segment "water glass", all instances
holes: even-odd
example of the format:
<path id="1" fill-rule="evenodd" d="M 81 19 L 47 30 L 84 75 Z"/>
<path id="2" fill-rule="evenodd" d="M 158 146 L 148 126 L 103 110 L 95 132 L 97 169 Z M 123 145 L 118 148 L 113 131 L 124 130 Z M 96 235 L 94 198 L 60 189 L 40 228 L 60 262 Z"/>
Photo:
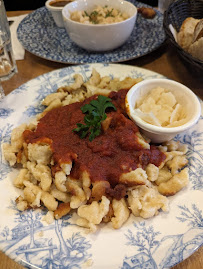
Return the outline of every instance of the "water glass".
<path id="1" fill-rule="evenodd" d="M 161 13 L 164 13 L 165 9 L 166 11 L 168 7 L 174 0 L 158 0 L 158 8 Z"/>
<path id="2" fill-rule="evenodd" d="M 0 0 L 0 81 L 6 80 L 10 79 L 13 75 L 13 74 L 17 72 L 17 68 L 15 60 L 13 54 L 11 42 L 11 38 L 9 24 L 7 19 L 6 12 L 3 0 Z"/>

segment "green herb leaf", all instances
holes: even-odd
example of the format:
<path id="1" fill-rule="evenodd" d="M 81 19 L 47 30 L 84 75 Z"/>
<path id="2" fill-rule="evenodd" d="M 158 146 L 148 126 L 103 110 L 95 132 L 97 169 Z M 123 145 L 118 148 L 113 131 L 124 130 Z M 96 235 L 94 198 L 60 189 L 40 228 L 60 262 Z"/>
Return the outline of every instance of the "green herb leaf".
<path id="1" fill-rule="evenodd" d="M 73 132 L 78 132 L 80 137 L 81 138 L 85 138 L 89 133 L 89 141 L 92 141 L 96 136 L 100 135 L 101 131 L 101 122 L 105 120 L 107 116 L 105 112 L 107 108 L 110 108 L 116 110 L 116 108 L 111 101 L 111 99 L 107 97 L 101 95 L 100 94 L 96 100 L 92 100 L 89 104 L 85 104 L 81 109 L 84 114 L 86 114 L 84 118 L 84 123 L 86 124 L 78 123 L 77 124 L 77 128 L 73 129 Z"/>
<path id="2" fill-rule="evenodd" d="M 98 22 L 98 18 L 96 18 L 100 15 L 99 14 L 96 10 L 92 12 L 91 12 L 89 16 L 90 21 L 95 24 L 99 23 Z"/>
<path id="3" fill-rule="evenodd" d="M 87 11 L 84 11 L 85 15 L 88 17 L 89 17 L 89 13 L 88 15 Z"/>
<path id="4" fill-rule="evenodd" d="M 109 9 L 108 12 L 106 14 L 105 18 L 110 17 L 114 17 L 112 13 L 113 11 L 113 7 L 110 11 Z"/>

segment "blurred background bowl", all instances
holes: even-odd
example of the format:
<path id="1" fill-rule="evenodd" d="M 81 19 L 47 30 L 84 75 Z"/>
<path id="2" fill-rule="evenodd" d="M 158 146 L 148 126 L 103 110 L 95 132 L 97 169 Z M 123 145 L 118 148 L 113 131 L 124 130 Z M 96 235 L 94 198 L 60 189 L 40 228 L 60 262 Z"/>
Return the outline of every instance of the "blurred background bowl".
<path id="1" fill-rule="evenodd" d="M 160 143 L 168 141 L 174 138 L 176 135 L 186 131 L 196 124 L 199 119 L 201 112 L 201 106 L 199 101 L 197 97 L 189 88 L 178 82 L 167 79 L 147 79 L 133 86 L 128 92 L 126 98 L 126 106 L 127 112 L 129 116 L 136 124 L 141 130 L 143 134 L 150 139 L 154 143 Z M 135 105 L 137 100 L 144 96 L 148 93 L 153 89 L 159 87 L 160 87 L 170 91 L 175 97 L 178 103 L 183 106 L 188 113 L 188 121 L 184 124 L 180 126 L 176 127 L 161 127 L 150 124 L 141 119 L 135 112 Z"/>
<path id="2" fill-rule="evenodd" d="M 63 17 L 64 21 L 64 25 L 68 33 L 70 38 L 79 46 L 87 50 L 94 51 L 106 51 L 114 49 L 120 46 L 125 43 L 130 36 L 134 27 L 137 15 L 137 8 L 131 3 L 126 1 L 118 0 L 110 1 L 112 0 L 79 0 L 71 3 L 65 6 L 62 12 Z M 121 22 L 109 24 L 85 24 L 71 20 L 70 17 L 70 13 L 76 11 L 90 11 L 94 9 L 98 5 L 103 7 L 106 5 L 114 8 L 122 12 L 126 12 L 129 16 L 129 18 Z"/>
<path id="3" fill-rule="evenodd" d="M 49 11 L 50 11 L 55 22 L 58 27 L 64 27 L 64 25 L 62 15 L 62 10 L 66 4 L 67 4 L 73 1 L 74 0 L 49 0 L 47 1 L 46 1 L 45 5 Z"/>
<path id="4" fill-rule="evenodd" d="M 177 50 L 177 51 L 184 60 L 194 72 L 203 73 L 203 61 L 199 60 L 181 48 L 175 40 L 175 39 L 170 29 L 170 25 L 172 25 L 178 33 L 183 22 L 186 18 L 191 17 L 198 19 L 202 19 L 203 17 L 203 1 L 201 0 L 175 0 L 170 5 L 164 14 L 164 20 L 163 25 L 166 35 L 168 39 Z"/>

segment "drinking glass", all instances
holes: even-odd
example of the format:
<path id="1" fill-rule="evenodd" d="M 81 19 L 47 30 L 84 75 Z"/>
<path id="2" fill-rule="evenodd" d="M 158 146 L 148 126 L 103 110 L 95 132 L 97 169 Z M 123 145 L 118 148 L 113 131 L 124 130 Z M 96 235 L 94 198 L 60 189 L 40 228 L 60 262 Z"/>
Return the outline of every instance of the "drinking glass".
<path id="1" fill-rule="evenodd" d="M 166 11 L 168 7 L 174 0 L 158 0 L 158 8 L 162 14 L 163 12 L 164 14 L 165 9 Z"/>
<path id="2" fill-rule="evenodd" d="M 6 80 L 10 79 L 13 75 L 13 74 L 17 72 L 17 68 L 15 60 L 13 54 L 12 48 L 10 31 L 9 24 L 7 19 L 6 12 L 3 0 L 0 0 L 0 82 Z M 1 85 L 0 87 L 0 93 L 2 90 Z M 0 94 L 0 98 L 2 94 Z"/>

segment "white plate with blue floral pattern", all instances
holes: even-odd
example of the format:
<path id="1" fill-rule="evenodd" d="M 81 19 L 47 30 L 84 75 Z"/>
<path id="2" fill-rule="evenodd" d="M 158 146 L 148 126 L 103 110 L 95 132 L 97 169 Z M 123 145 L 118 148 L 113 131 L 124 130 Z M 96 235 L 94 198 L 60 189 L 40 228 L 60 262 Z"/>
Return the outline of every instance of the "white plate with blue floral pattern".
<path id="1" fill-rule="evenodd" d="M 165 40 L 165 35 L 163 27 L 163 16 L 158 10 L 154 19 L 145 19 L 139 14 L 133 31 L 129 39 L 124 45 L 117 49 L 107 52 L 95 53 L 97 52 L 89 52 L 79 47 L 71 41 L 65 29 L 66 28 L 58 28 L 55 23 L 50 13 L 45 6 L 31 13 L 22 20 L 17 30 L 18 39 L 26 50 L 42 58 L 53 61 L 64 63 L 79 64 L 83 63 L 108 62 L 120 62 L 130 60 L 147 54 L 158 48 Z M 147 5 L 145 5 L 134 0 L 129 0 L 138 7 Z"/>
<path id="2" fill-rule="evenodd" d="M 108 269 L 144 268 L 157 269 L 169 268 L 185 259 L 203 244 L 203 132 L 203 116 L 199 121 L 189 132 L 177 136 L 176 139 L 188 145 L 189 150 L 187 154 L 189 165 L 190 182 L 188 186 L 170 199 L 170 209 L 169 213 L 160 212 L 158 216 L 146 220 L 132 216 L 119 230 L 113 230 L 110 224 L 102 225 L 95 234 L 90 234 L 84 229 L 71 224 L 68 216 L 49 225 L 41 219 L 45 212 L 39 209 L 35 211 L 31 210 L 21 213 L 17 209 L 15 205 L 15 199 L 19 196 L 21 191 L 12 185 L 12 181 L 18 172 L 16 168 L 10 168 L 3 158 L 0 149 L 0 217 L 0 250 L 13 259 L 28 268 L 43 269 L 53 268 L 62 269 L 90 268 L 99 269 L 103 268 Z M 21 86 L 0 101 L 0 143 L 8 142 L 13 128 L 24 122 L 28 122 L 30 118 L 41 112 L 43 108 L 39 103 L 46 95 L 55 91 L 59 86 L 68 84 L 73 82 L 73 75 L 79 73 L 86 79 L 90 76 L 93 66 L 102 76 L 106 75 L 123 78 L 127 76 L 138 77 L 145 79 L 163 77 L 159 74 L 140 68 L 126 65 L 112 64 L 87 64 L 78 66 L 60 69 L 38 77 Z"/>

